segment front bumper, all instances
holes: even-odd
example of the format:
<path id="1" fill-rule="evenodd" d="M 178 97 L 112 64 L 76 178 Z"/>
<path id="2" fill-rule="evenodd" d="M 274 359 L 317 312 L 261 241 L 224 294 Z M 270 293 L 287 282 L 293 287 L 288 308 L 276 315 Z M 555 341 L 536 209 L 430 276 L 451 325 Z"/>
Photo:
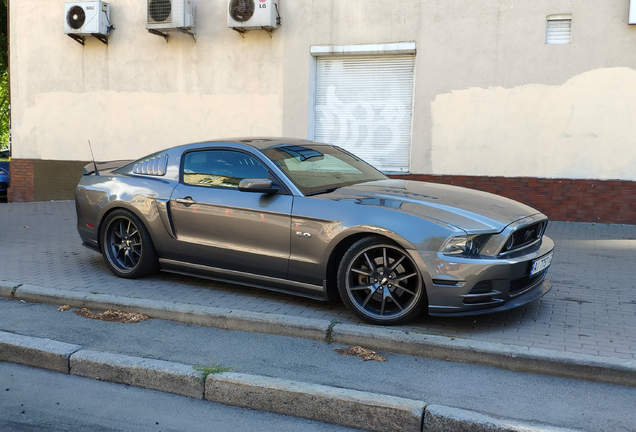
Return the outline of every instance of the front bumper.
<path id="1" fill-rule="evenodd" d="M 429 315 L 438 316 L 458 316 L 482 314 L 506 310 L 517 307 L 537 299 L 547 293 L 553 285 L 544 279 L 550 267 L 530 277 L 532 262 L 553 252 L 555 243 L 545 235 L 537 249 L 522 256 L 511 258 L 459 258 L 446 256 L 439 252 L 429 252 L 417 251 L 412 254 L 421 269 L 429 302 Z"/>

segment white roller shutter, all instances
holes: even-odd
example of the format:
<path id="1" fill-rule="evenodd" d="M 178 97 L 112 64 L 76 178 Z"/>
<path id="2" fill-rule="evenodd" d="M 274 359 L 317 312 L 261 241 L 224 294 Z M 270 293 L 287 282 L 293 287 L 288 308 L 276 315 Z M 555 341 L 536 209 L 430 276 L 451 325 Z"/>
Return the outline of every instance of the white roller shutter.
<path id="1" fill-rule="evenodd" d="M 321 58 L 317 59 L 316 82 L 314 114 L 314 140 L 338 145 L 355 154 L 384 172 L 409 172 L 413 93 L 414 55 L 395 55 L 395 56 L 367 57 L 362 56 Z"/>

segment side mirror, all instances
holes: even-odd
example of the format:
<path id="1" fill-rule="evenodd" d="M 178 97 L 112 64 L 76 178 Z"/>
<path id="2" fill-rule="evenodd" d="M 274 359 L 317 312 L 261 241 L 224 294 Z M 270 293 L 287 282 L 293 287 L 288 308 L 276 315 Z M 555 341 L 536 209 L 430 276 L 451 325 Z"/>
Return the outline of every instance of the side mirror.
<path id="1" fill-rule="evenodd" d="M 276 186 L 273 185 L 271 180 L 267 179 L 244 179 L 239 182 L 238 190 L 244 192 L 252 192 L 270 194 L 276 194 L 280 189 Z"/>

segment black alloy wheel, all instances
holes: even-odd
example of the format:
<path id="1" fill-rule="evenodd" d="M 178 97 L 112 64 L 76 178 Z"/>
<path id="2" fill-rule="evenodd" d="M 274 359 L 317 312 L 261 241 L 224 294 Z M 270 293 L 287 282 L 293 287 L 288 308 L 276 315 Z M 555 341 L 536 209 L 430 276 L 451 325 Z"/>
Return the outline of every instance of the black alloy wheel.
<path id="1" fill-rule="evenodd" d="M 158 262 L 156 253 L 148 231 L 138 217 L 128 210 L 118 209 L 108 215 L 103 224 L 101 243 L 102 252 L 108 266 L 115 275 L 125 278 L 138 278 L 153 273 L 158 270 Z"/>
<path id="2" fill-rule="evenodd" d="M 394 325 L 410 321 L 420 314 L 427 305 L 427 299 L 420 272 L 408 253 L 398 246 L 380 237 L 367 237 L 352 245 L 343 257 L 338 270 L 338 286 L 341 298 L 350 311 L 360 318 L 373 324 Z"/>

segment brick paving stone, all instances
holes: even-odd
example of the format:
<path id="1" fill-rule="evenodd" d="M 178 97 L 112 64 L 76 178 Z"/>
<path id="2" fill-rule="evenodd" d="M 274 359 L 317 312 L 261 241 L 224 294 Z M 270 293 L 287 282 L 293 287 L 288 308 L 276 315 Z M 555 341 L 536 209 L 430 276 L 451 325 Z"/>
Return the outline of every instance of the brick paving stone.
<path id="1" fill-rule="evenodd" d="M 548 349 L 556 350 L 565 351 L 565 347 L 563 346 L 557 346 L 553 344 L 540 343 L 536 343 L 532 345 L 533 348 Z"/>
<path id="2" fill-rule="evenodd" d="M 636 226 L 561 222 L 551 222 L 546 233 L 556 241 L 556 252 L 547 278 L 554 284 L 553 289 L 541 299 L 514 310 L 474 317 L 452 318 L 423 317 L 400 328 L 421 333 L 454 336 L 468 339 L 607 356 L 636 359 Z M 342 304 L 316 301 L 234 284 L 217 282 L 168 273 L 161 273 L 139 280 L 120 279 L 111 274 L 99 253 L 82 246 L 76 230 L 75 206 L 72 202 L 0 203 L 0 280 L 82 292 L 108 294 L 249 311 L 328 319 L 363 325 Z"/>
<path id="3" fill-rule="evenodd" d="M 580 353 L 584 354 L 597 355 L 603 355 L 597 350 L 592 349 L 588 349 L 582 348 L 584 349 L 575 349 L 577 350 L 571 349 L 566 349 L 567 351 L 572 352 Z"/>

